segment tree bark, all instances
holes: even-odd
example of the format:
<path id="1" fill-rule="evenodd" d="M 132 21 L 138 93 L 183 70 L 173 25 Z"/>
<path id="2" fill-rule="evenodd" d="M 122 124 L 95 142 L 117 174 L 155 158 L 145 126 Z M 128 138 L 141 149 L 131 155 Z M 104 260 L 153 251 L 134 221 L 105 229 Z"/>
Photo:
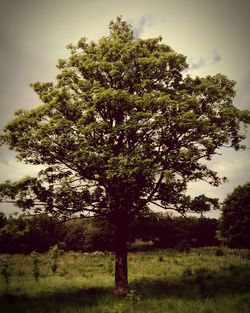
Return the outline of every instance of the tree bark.
<path id="1" fill-rule="evenodd" d="M 118 295 L 119 296 L 125 296 L 128 292 L 128 275 L 127 254 L 127 245 L 126 234 L 122 233 L 117 236 L 116 240 L 115 257 L 115 279 L 114 294 Z"/>

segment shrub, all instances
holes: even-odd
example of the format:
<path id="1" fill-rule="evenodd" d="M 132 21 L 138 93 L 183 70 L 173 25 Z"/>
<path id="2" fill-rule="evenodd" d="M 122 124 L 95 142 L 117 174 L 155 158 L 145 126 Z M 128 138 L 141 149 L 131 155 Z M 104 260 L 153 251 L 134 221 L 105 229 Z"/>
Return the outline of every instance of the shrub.
<path id="1" fill-rule="evenodd" d="M 189 253 L 191 251 L 191 247 L 189 243 L 185 240 L 182 240 L 181 243 L 180 241 L 176 247 L 176 249 L 180 252 L 185 253 Z"/>
<path id="2" fill-rule="evenodd" d="M 38 255 L 39 257 L 38 253 L 34 252 L 31 253 L 32 267 L 32 271 L 35 281 L 38 282 L 40 274 L 39 267 L 39 262 Z"/>
<path id="3" fill-rule="evenodd" d="M 229 272 L 231 272 L 233 274 L 237 274 L 237 269 L 235 265 L 231 264 L 230 264 L 228 268 Z"/>
<path id="4" fill-rule="evenodd" d="M 50 267 L 53 274 L 55 274 L 58 268 L 58 264 L 60 253 L 60 251 L 57 245 L 53 246 L 52 246 L 49 251 Z"/>
<path id="5" fill-rule="evenodd" d="M 141 295 L 138 294 L 136 290 L 132 289 L 134 290 L 130 290 L 126 296 L 126 299 L 131 302 L 132 302 L 132 303 L 141 301 L 141 297 L 142 299 Z"/>
<path id="6" fill-rule="evenodd" d="M 10 276 L 10 268 L 9 264 L 6 260 L 2 260 L 0 264 L 0 268 L 1 276 L 2 274 L 6 287 L 8 293 L 9 280 Z"/>
<path id="7" fill-rule="evenodd" d="M 161 262 L 165 261 L 164 260 L 163 256 L 159 255 L 158 257 L 158 261 Z"/>
<path id="8" fill-rule="evenodd" d="M 221 248 L 217 248 L 215 254 L 217 256 L 224 256 L 224 252 Z"/>
<path id="9" fill-rule="evenodd" d="M 184 277 L 188 277 L 192 276 L 193 273 L 191 268 L 189 267 L 187 268 L 185 268 L 182 275 Z"/>

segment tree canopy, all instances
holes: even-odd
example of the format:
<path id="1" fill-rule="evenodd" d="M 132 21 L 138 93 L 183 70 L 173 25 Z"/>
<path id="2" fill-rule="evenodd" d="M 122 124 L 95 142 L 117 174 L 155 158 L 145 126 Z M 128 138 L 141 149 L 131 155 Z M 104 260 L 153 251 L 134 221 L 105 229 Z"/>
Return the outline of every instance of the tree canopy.
<path id="1" fill-rule="evenodd" d="M 222 211 L 221 226 L 221 231 L 226 243 L 229 247 L 236 248 L 250 248 L 250 192 L 250 182 L 237 186 L 226 198 L 223 203 Z"/>
<path id="2" fill-rule="evenodd" d="M 215 187 L 222 182 L 216 172 L 210 169 L 204 160 L 210 160 L 225 143 L 237 150 L 244 147 L 240 144 L 244 136 L 240 131 L 241 126 L 250 122 L 249 112 L 237 109 L 233 104 L 235 82 L 220 74 L 203 78 L 183 74 L 188 67 L 185 56 L 176 52 L 162 41 L 162 37 L 147 39 L 135 38 L 130 25 L 119 17 L 109 24 L 110 34 L 95 42 L 83 38 L 75 45 L 67 45 L 71 55 L 66 59 L 59 59 L 58 66 L 59 72 L 54 83 L 43 83 L 37 82 L 31 85 L 40 98 L 41 104 L 34 109 L 26 111 L 21 110 L 16 113 L 16 118 L 5 127 L 2 141 L 17 152 L 18 159 L 31 164 L 43 164 L 47 167 L 35 178 L 27 177 L 18 182 L 7 182 L 1 185 L 0 192 L 2 200 L 11 200 L 24 209 L 34 208 L 36 212 L 45 211 L 53 215 L 67 218 L 75 214 L 83 216 L 93 215 L 103 217 L 116 227 L 118 245 L 124 254 L 128 225 L 136 216 L 144 213 L 152 203 L 166 209 L 174 209 L 183 214 L 187 211 L 203 212 L 217 206 L 217 200 L 200 195 L 192 199 L 186 193 L 188 181 L 204 180 Z"/>

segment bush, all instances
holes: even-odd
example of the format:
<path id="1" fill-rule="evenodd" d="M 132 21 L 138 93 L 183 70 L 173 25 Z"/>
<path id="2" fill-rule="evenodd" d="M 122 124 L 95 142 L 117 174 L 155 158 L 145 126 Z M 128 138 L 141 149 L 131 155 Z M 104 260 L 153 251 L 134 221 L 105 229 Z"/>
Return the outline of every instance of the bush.
<path id="1" fill-rule="evenodd" d="M 191 251 L 191 247 L 189 243 L 185 240 L 182 240 L 176 247 L 177 251 L 184 253 L 189 253 Z"/>
<path id="2" fill-rule="evenodd" d="M 159 255 L 158 258 L 159 263 L 160 262 L 164 262 L 164 260 L 163 256 Z"/>
<path id="3" fill-rule="evenodd" d="M 182 275 L 184 278 L 192 276 L 193 272 L 191 268 L 189 267 L 187 268 L 185 268 Z"/>
<path id="4" fill-rule="evenodd" d="M 39 267 L 39 262 L 38 255 L 39 257 L 38 253 L 34 252 L 31 253 L 32 267 L 32 271 L 35 281 L 38 282 L 40 274 Z"/>
<path id="5" fill-rule="evenodd" d="M 219 249 L 216 249 L 215 255 L 218 256 L 224 256 L 224 252 L 221 248 L 217 248 Z"/>
<path id="6" fill-rule="evenodd" d="M 9 263 L 5 260 L 1 260 L 0 267 L 0 271 L 5 283 L 7 291 L 8 292 L 9 281 L 10 275 L 10 268 Z"/>
<path id="7" fill-rule="evenodd" d="M 60 253 L 60 251 L 57 245 L 53 246 L 52 246 L 49 251 L 50 267 L 53 274 L 55 274 L 58 268 L 58 264 Z"/>

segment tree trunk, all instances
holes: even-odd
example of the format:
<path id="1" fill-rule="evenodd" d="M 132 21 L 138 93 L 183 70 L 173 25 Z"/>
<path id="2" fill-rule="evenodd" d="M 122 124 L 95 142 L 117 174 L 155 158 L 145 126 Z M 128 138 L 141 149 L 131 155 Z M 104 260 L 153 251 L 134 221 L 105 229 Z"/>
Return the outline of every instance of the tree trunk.
<path id="1" fill-rule="evenodd" d="M 123 296 L 127 294 L 128 292 L 128 276 L 127 255 L 127 244 L 126 235 L 121 233 L 119 237 L 118 235 L 116 239 L 115 258 L 115 281 L 114 292 L 116 295 Z"/>

